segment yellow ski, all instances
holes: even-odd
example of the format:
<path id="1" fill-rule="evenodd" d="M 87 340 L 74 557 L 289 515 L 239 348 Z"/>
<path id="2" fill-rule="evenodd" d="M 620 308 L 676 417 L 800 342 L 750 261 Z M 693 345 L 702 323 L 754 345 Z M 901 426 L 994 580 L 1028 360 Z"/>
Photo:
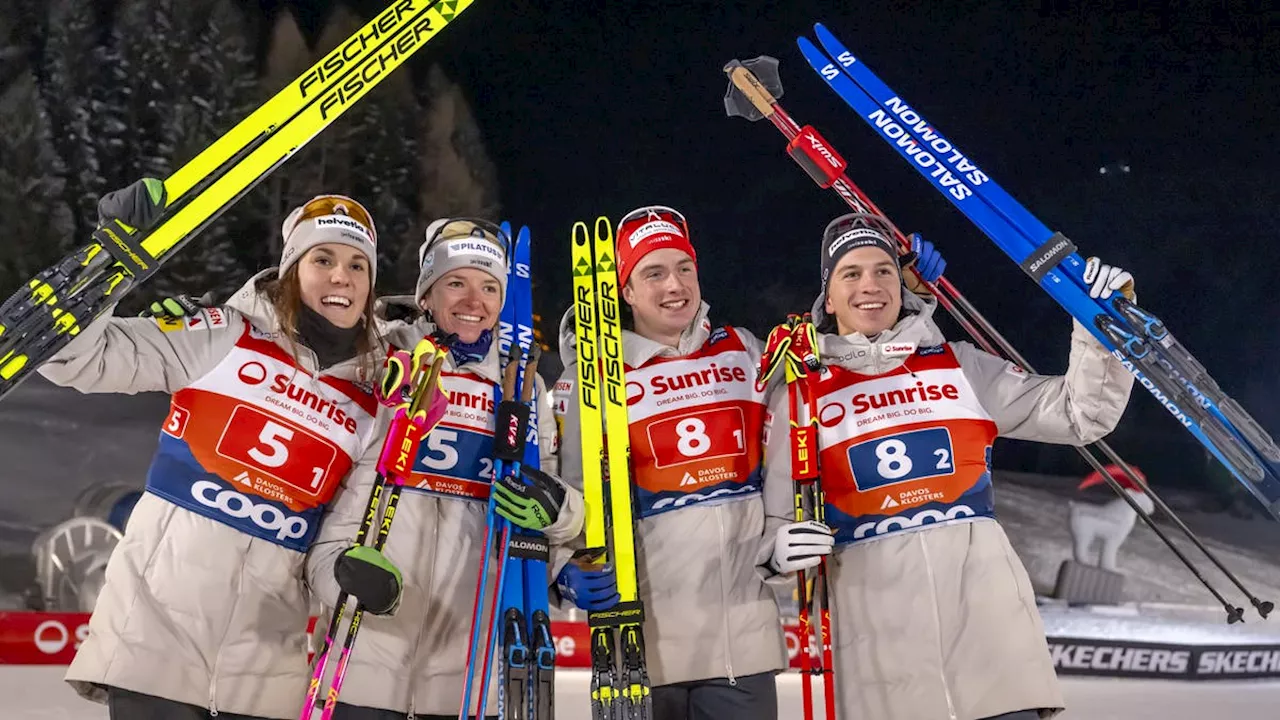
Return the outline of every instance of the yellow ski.
<path id="1" fill-rule="evenodd" d="M 591 234 L 583 221 L 574 224 L 572 253 L 580 419 L 583 459 L 587 554 L 594 556 L 606 555 L 615 569 L 620 602 L 612 608 L 587 614 L 591 628 L 592 664 L 591 694 L 594 720 L 647 720 L 653 716 L 642 634 L 643 608 L 637 589 L 625 377 L 613 234 L 608 218 L 599 217 Z M 609 505 L 605 506 L 603 485 L 608 477 Z"/>
<path id="2" fill-rule="evenodd" d="M 234 202 L 328 126 L 472 4 L 473 0 L 397 0 L 262 106 L 165 180 L 167 207 L 159 225 L 143 234 L 117 221 L 96 230 L 92 243 L 40 274 L 0 305 L 0 399 L 19 384 L 29 373 L 67 344 L 82 328 L 146 278 Z"/>

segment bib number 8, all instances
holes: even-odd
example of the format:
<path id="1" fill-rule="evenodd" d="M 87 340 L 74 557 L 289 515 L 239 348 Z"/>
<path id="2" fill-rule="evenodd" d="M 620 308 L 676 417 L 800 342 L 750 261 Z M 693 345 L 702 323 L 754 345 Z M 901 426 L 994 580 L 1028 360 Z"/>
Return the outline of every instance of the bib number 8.
<path id="1" fill-rule="evenodd" d="M 903 482 L 953 474 L 956 470 L 952 459 L 953 447 L 949 431 L 945 428 L 925 428 L 866 441 L 850 446 L 847 455 L 856 486 L 863 491 Z"/>
<path id="2" fill-rule="evenodd" d="M 676 432 L 679 439 L 677 445 L 679 452 L 686 457 L 695 457 L 704 453 L 711 447 L 711 441 L 706 432 L 706 424 L 699 418 L 687 418 L 680 421 L 676 426 Z"/>
<path id="3" fill-rule="evenodd" d="M 907 454 L 906 444 L 902 440 L 890 439 L 883 442 L 876 446 L 875 454 L 878 459 L 877 470 L 880 475 L 887 479 L 897 479 L 905 476 L 910 473 L 913 468 L 913 462 Z"/>
<path id="4" fill-rule="evenodd" d="M 652 420 L 644 429 L 649 451 L 652 455 L 654 463 L 658 468 L 670 467 L 715 458 L 746 454 L 746 422 L 742 409 L 737 407 L 724 407 L 715 409 L 693 412 Z"/>

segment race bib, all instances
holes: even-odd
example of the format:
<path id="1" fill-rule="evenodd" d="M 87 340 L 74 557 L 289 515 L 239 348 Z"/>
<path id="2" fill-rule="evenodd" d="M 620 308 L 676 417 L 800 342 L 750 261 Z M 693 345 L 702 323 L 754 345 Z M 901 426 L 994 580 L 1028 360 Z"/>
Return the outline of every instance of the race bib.
<path id="1" fill-rule="evenodd" d="M 449 407 L 444 418 L 422 443 L 412 476 L 413 486 L 405 488 L 439 496 L 487 502 L 494 473 L 493 447 L 494 443 L 495 405 L 494 384 L 469 374 L 446 373 L 441 381 L 449 396 Z"/>
<path id="2" fill-rule="evenodd" d="M 835 529 L 838 543 L 853 542 L 934 523 L 994 514 L 990 486 L 990 448 L 996 436 L 996 426 L 982 406 L 950 349 L 943 353 L 915 354 L 901 368 L 884 376 L 866 377 L 836 367 L 825 373 L 818 386 L 820 459 L 828 522 Z"/>
<path id="3" fill-rule="evenodd" d="M 754 387 L 754 362 L 735 333 L 720 334 L 695 354 L 680 359 L 660 359 L 635 369 L 627 368 L 628 411 L 633 474 L 641 515 L 647 516 L 700 503 L 727 501 L 759 492 L 764 415 L 763 397 Z"/>
<path id="4" fill-rule="evenodd" d="M 194 512 L 291 549 L 305 552 L 314 537 L 325 506 L 372 438 L 376 404 L 371 395 L 349 382 L 310 375 L 295 366 L 290 357 L 272 342 L 251 337 L 247 330 L 232 351 L 210 372 L 173 395 L 169 414 L 162 426 L 158 453 L 148 474 L 148 490 Z"/>

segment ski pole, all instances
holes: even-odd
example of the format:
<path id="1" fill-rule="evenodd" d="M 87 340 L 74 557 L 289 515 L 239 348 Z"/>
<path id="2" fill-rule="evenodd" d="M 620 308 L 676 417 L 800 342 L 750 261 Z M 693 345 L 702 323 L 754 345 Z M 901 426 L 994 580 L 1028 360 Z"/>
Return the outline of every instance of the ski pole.
<path id="1" fill-rule="evenodd" d="M 411 398 L 399 405 L 383 446 L 378 465 L 380 481 L 375 483 L 374 496 L 380 496 L 386 483 L 392 483 L 373 545 L 374 549 L 381 551 L 385 545 L 402 489 L 410 473 L 420 443 L 429 430 L 427 426 L 429 413 L 439 390 L 439 377 L 452 335 L 434 342 L 428 337 L 419 342 L 412 355 Z M 357 601 L 343 645 L 339 662 L 325 699 L 321 720 L 330 720 L 335 709 L 364 612 L 364 606 Z M 318 658 L 312 680 L 316 693 L 309 689 L 301 720 L 310 719 L 332 645 L 332 640 L 349 596 L 343 592 L 334 610 L 323 654 Z M 357 536 L 362 541 L 371 527 L 379 505 L 378 497 L 373 497 Z M 384 378 L 383 390 L 395 389 L 394 377 L 406 375 L 401 358 L 398 370 Z M 425 378 L 422 373 L 424 362 L 429 360 L 431 364 Z"/>
<path id="2" fill-rule="evenodd" d="M 792 472 L 795 495 L 796 521 L 803 521 L 805 505 L 811 506 L 814 520 L 825 525 L 825 497 L 822 491 L 819 452 L 815 382 L 821 367 L 818 351 L 817 333 L 809 313 L 802 316 L 793 315 L 788 318 L 791 333 L 786 349 L 785 377 L 788 387 L 789 408 L 792 420 Z M 803 634 L 802 679 L 806 720 L 812 720 L 813 712 L 811 676 L 822 675 L 825 716 L 827 720 L 835 720 L 835 681 L 831 623 L 828 594 L 829 584 L 827 557 L 822 556 L 817 567 L 813 597 L 808 596 L 807 573 L 801 570 L 798 578 L 802 617 L 801 622 Z M 818 601 L 821 659 L 815 668 L 808 655 L 809 647 L 810 603 Z M 799 423 L 798 398 L 804 402 L 806 414 L 803 423 Z"/>
<path id="3" fill-rule="evenodd" d="M 477 580 L 465 674 L 458 720 L 466 720 L 469 714 L 476 662 L 480 661 L 482 665 L 482 692 L 476 717 L 481 717 L 487 698 L 489 665 L 494 643 L 495 610 L 501 595 L 509 537 L 509 524 L 504 518 L 496 513 L 496 498 L 491 491 L 485 514 L 489 521 L 482 551 L 481 569 Z M 511 344 L 503 370 L 500 390 L 503 399 L 515 396 L 519 365 L 517 353 L 521 351 L 516 343 Z M 498 545 L 501 556 L 496 569 L 496 585 L 493 599 L 489 601 L 487 580 L 495 536 L 498 536 Z M 485 622 L 486 602 L 490 604 L 488 611 L 488 623 Z M 495 462 L 494 477 L 498 476 L 499 469 Z M 482 649 L 481 642 L 482 636 L 484 644 Z"/>
<path id="4" fill-rule="evenodd" d="M 512 523 L 507 519 L 502 527 L 503 539 L 500 545 L 499 567 L 502 568 L 493 598 L 488 631 L 489 635 L 483 666 L 481 682 L 481 691 L 476 718 L 482 718 L 486 708 L 489 685 L 492 680 L 490 665 L 496 649 L 502 619 L 498 607 L 511 574 L 507 567 L 510 556 L 510 538 L 512 534 Z M 495 452 L 495 455 L 509 455 L 495 458 L 495 478 L 502 476 L 520 476 L 524 440 L 527 433 L 527 416 L 523 423 L 519 422 L 520 414 L 512 407 L 510 416 L 499 415 L 496 431 L 509 433 L 503 441 L 495 441 L 496 448 L 514 439 L 514 444 L 509 453 Z M 533 374 L 536 369 L 524 360 L 523 348 L 517 343 L 512 343 L 508 363 L 509 373 L 513 379 L 509 392 L 504 392 L 504 398 L 515 398 L 518 391 L 519 397 L 512 403 L 528 407 L 531 402 L 534 390 Z M 510 435 L 512 428 L 503 426 L 504 421 L 509 423 L 514 422 L 514 436 Z M 527 707 L 528 700 L 527 695 L 521 698 L 521 707 Z M 517 571 L 515 581 L 522 582 L 524 575 Z"/>
<path id="5" fill-rule="evenodd" d="M 774 372 L 786 362 L 784 375 L 788 396 L 788 406 L 793 497 L 793 521 L 804 522 L 806 515 L 807 482 L 815 473 L 815 455 L 817 440 L 812 431 L 814 426 L 800 422 L 800 400 L 797 383 L 800 371 L 794 365 L 794 354 L 790 352 L 793 334 L 799 319 L 799 315 L 789 315 L 785 323 L 778 326 L 769 334 L 757 374 L 756 389 L 763 392 Z M 800 633 L 798 637 L 804 720 L 814 720 L 812 689 L 815 670 L 811 654 L 813 642 L 807 569 L 803 568 L 797 571 L 796 587 Z"/>
<path id="6" fill-rule="evenodd" d="M 350 594 L 340 591 L 321 647 L 314 660 L 314 669 L 299 720 L 310 718 L 319 694 L 319 687 L 326 672 L 331 649 L 340 624 L 345 615 L 345 606 Z M 392 349 L 385 360 L 383 378 L 376 390 L 376 397 L 381 404 L 390 407 L 398 407 L 403 401 L 403 394 L 411 381 L 412 371 L 412 359 L 406 352 Z M 367 504 L 367 509 L 353 540 L 353 545 L 363 545 L 368 533 L 381 507 L 382 494 L 386 484 L 386 475 L 378 472 Z"/>

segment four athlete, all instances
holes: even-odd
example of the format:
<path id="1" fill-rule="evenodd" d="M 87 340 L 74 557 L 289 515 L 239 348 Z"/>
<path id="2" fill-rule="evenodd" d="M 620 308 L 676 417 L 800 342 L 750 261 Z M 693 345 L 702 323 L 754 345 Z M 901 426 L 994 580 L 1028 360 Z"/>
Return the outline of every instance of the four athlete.
<path id="1" fill-rule="evenodd" d="M 87 639 L 66 676 L 84 695 L 108 702 L 113 717 L 296 717 L 309 679 L 304 630 L 311 597 L 330 608 L 345 590 L 372 612 L 357 642 L 336 716 L 344 718 L 456 717 L 490 491 L 501 493 L 504 515 L 561 547 L 548 580 L 566 601 L 592 611 L 618 601 L 612 567 L 575 556 L 584 519 L 572 315 L 561 323 L 565 369 L 552 404 L 538 385 L 542 472 L 528 469 L 521 485 L 491 484 L 495 386 L 501 366 L 493 336 L 506 293 L 509 239 L 486 221 L 451 217 L 431 223 L 418 256 L 419 278 L 412 297 L 374 299 L 377 233 L 369 213 L 350 197 L 315 197 L 285 218 L 281 264 L 256 276 L 226 304 L 175 318 L 101 319 L 40 370 L 48 379 L 89 392 L 166 391 L 174 397 L 144 494 L 111 561 Z M 1065 376 L 1036 376 L 964 343 L 947 343 L 932 321 L 934 299 L 908 291 L 888 220 L 860 213 L 835 219 L 821 238 L 821 291 L 814 307 L 822 366 L 812 382 L 828 523 L 793 522 L 788 391 L 754 382 L 763 347 L 748 330 L 711 324 L 687 220 L 670 206 L 643 206 L 617 222 L 617 272 L 622 301 L 638 578 L 655 718 L 777 718 L 775 675 L 788 665 L 774 588 L 791 589 L 785 576 L 829 554 L 840 717 L 850 719 L 1042 717 L 1063 707 L 1028 579 L 994 516 L 989 453 L 997 435 L 1073 445 L 1091 442 L 1113 430 L 1128 399 L 1133 377 L 1077 324 Z M 350 542 L 364 515 L 389 414 L 372 395 L 386 345 L 406 347 L 437 331 L 454 335 L 443 377 L 450 408 L 424 444 L 422 468 L 396 510 L 401 517 L 382 552 Z M 101 214 L 146 228 L 164 204 L 162 185 L 148 179 L 102 199 Z M 1129 274 L 1103 265 L 1093 294 L 1133 293 Z M 931 245 L 918 243 L 918 270 L 934 281 L 944 265 Z"/>

